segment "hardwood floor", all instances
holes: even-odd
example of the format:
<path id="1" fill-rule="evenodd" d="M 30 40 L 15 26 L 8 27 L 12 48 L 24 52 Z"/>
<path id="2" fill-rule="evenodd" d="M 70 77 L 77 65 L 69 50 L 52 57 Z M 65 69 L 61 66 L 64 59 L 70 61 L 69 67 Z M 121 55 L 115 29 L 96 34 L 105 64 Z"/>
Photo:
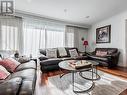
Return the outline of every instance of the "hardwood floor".
<path id="1" fill-rule="evenodd" d="M 56 71 L 45 73 L 42 74 L 40 70 L 39 69 L 37 73 L 38 75 L 37 82 L 36 86 L 35 95 L 50 95 L 48 94 L 44 94 L 47 93 L 45 92 L 49 90 L 45 89 L 46 85 L 48 85 L 48 77 L 49 77 L 57 75 L 62 74 L 63 71 L 59 71 L 61 70 L 57 71 Z M 98 67 L 98 69 L 107 73 L 117 76 L 121 78 L 127 79 L 127 68 L 118 67 L 113 69 L 110 69 L 102 67 Z M 120 94 L 121 95 L 127 95 L 127 89 Z M 63 72 L 67 73 L 67 71 L 65 71 Z"/>
<path id="2" fill-rule="evenodd" d="M 111 69 L 106 68 L 102 67 L 98 67 L 98 69 L 107 73 L 112 74 L 119 77 L 127 79 L 127 68 L 119 67 Z"/>
<path id="3" fill-rule="evenodd" d="M 126 79 L 127 79 L 127 68 L 119 67 L 111 69 L 106 68 L 98 67 L 98 69 L 107 73 L 112 74 L 119 77 Z M 127 95 L 127 88 L 126 90 L 120 93 L 120 95 Z"/>

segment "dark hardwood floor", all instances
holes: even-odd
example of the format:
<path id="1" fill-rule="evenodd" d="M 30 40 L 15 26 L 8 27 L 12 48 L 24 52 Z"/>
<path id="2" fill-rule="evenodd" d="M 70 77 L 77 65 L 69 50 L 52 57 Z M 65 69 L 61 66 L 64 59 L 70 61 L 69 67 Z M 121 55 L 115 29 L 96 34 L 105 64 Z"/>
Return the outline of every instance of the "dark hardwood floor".
<path id="1" fill-rule="evenodd" d="M 42 88 L 43 90 L 45 86 L 48 85 L 48 77 L 49 77 L 57 75 L 62 74 L 63 71 L 59 71 L 61 70 L 57 71 L 56 71 L 45 73 L 42 74 L 40 70 L 38 70 L 37 86 L 36 88 L 35 95 L 43 95 L 41 92 Z M 98 69 L 107 73 L 117 76 L 121 78 L 127 79 L 127 68 L 119 67 L 111 69 L 106 68 L 102 67 L 98 67 Z M 125 91 L 121 92 L 121 94 L 119 95 L 127 95 L 127 88 Z M 65 71 L 63 72 L 67 73 L 67 71 Z M 41 84 L 41 89 L 40 87 Z M 48 94 L 43 94 L 46 95 Z"/>

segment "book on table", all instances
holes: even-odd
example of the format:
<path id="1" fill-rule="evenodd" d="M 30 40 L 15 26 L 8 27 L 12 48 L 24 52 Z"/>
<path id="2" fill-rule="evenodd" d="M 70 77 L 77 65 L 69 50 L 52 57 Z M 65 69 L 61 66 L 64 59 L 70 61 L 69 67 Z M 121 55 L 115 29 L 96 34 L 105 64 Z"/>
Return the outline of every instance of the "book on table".
<path id="1" fill-rule="evenodd" d="M 92 65 L 91 62 L 84 60 L 79 60 L 77 61 L 71 61 L 69 62 L 69 66 L 71 66 L 73 68 L 78 69 L 83 68 L 87 68 L 91 66 Z"/>

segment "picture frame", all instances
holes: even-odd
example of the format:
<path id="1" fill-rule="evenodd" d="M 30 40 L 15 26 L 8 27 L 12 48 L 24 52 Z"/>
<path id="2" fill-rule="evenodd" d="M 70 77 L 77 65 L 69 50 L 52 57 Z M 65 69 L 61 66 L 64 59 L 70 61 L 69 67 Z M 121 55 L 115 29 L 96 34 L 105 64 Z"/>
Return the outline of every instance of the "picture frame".
<path id="1" fill-rule="evenodd" d="M 111 25 L 106 25 L 108 26 L 104 26 L 96 29 L 96 41 L 97 45 L 99 43 L 110 43 L 111 41 Z"/>

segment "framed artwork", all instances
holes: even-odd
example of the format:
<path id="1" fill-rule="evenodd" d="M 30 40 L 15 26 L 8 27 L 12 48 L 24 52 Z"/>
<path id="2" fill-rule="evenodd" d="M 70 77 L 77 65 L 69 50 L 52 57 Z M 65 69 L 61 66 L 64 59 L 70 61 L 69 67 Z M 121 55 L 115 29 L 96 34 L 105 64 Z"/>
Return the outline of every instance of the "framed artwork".
<path id="1" fill-rule="evenodd" d="M 96 29 L 96 43 L 110 43 L 111 41 L 111 25 L 106 25 L 108 26 L 101 27 Z"/>

